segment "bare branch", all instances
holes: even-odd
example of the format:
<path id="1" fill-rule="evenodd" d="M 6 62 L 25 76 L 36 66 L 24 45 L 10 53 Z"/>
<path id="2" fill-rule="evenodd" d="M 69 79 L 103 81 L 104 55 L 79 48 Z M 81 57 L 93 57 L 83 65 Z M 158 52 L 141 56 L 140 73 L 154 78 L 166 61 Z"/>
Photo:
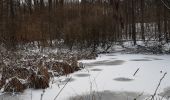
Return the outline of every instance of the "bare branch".
<path id="1" fill-rule="evenodd" d="M 170 10 L 170 7 L 162 0 L 161 1 L 166 8 Z"/>
<path id="2" fill-rule="evenodd" d="M 153 95 L 152 96 L 151 100 L 154 100 L 154 98 L 160 85 L 162 81 L 165 77 L 167 73 L 166 71 L 162 77 L 159 82 Z"/>

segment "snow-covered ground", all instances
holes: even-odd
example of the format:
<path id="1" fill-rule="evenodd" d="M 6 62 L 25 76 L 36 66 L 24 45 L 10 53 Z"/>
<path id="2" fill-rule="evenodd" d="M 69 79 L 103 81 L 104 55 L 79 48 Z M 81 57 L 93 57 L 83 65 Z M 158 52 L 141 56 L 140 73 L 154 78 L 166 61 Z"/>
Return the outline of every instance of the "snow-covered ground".
<path id="1" fill-rule="evenodd" d="M 50 87 L 44 90 L 37 90 L 29 89 L 25 90 L 25 92 L 21 94 L 11 96 L 7 94 L 3 95 L 0 96 L 0 99 L 7 100 L 54 100 L 56 97 L 56 100 L 67 100 L 71 97 L 77 96 L 80 95 L 85 95 L 94 91 L 98 92 L 107 91 L 111 91 L 108 93 L 113 94 L 110 92 L 117 92 L 140 93 L 138 94 L 143 93 L 147 95 L 152 95 L 158 85 L 159 81 L 166 71 L 167 73 L 165 77 L 162 81 L 157 93 L 163 93 L 165 90 L 170 92 L 170 88 L 169 90 L 170 84 L 170 55 L 153 55 L 131 54 L 127 54 L 113 53 L 111 54 L 100 54 L 99 57 L 98 56 L 96 60 L 84 60 L 78 61 L 84 63 L 85 67 L 86 68 L 82 70 L 69 75 L 70 76 L 55 77 L 53 81 L 51 82 Z M 69 80 L 68 84 L 66 84 L 68 80 Z M 59 93 L 61 89 L 62 89 L 61 93 Z M 133 74 L 137 71 L 135 75 Z M 170 93 L 169 94 L 166 95 L 170 95 Z M 139 69 L 138 71 L 136 70 Z"/>

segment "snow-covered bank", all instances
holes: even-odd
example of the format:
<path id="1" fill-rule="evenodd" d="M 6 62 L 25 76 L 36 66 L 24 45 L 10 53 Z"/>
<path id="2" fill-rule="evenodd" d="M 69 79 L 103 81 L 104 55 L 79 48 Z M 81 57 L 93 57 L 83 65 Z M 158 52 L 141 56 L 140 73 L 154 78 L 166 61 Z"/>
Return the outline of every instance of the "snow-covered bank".
<path id="1" fill-rule="evenodd" d="M 153 55 L 131 54 L 121 54 L 118 53 L 114 54 L 100 54 L 98 58 L 95 60 L 81 60 L 85 65 L 85 69 L 82 70 L 69 75 L 70 76 L 64 77 L 66 76 L 60 77 L 55 77 L 53 83 L 51 83 L 49 88 L 45 89 L 45 91 L 41 90 L 37 90 L 27 89 L 24 93 L 10 97 L 11 96 L 0 96 L 0 99 L 7 100 L 42 100 L 54 100 L 54 99 L 69 79 L 70 81 L 61 92 L 57 98 L 55 99 L 58 100 L 67 100 L 71 97 L 81 95 L 87 94 L 93 91 L 107 91 L 132 92 L 148 94 L 153 94 L 158 84 L 160 79 L 166 71 L 168 73 L 167 74 L 163 80 L 158 90 L 157 94 L 164 92 L 164 89 L 169 87 L 170 85 L 170 55 Z M 138 72 L 134 75 L 134 74 L 138 68 L 139 68 Z"/>

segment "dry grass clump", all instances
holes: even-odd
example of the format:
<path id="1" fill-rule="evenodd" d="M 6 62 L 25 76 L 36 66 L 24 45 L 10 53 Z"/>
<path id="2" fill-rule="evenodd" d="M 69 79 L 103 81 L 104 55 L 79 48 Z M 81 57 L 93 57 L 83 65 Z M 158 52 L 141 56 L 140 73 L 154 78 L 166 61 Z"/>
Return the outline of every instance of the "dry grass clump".
<path id="1" fill-rule="evenodd" d="M 6 67 L 8 66 L 4 67 L 3 66 L 2 72 L 2 76 L 0 82 L 0 88 L 4 87 L 4 91 L 7 92 L 21 92 L 27 87 L 26 84 L 22 84 L 20 80 L 18 79 L 25 80 L 25 82 L 30 74 L 29 70 L 25 68 L 20 68 L 14 67 L 16 68 L 10 67 Z"/>
<path id="2" fill-rule="evenodd" d="M 47 68 L 41 65 L 36 68 L 38 69 L 36 73 L 36 71 L 33 71 L 33 72 L 29 77 L 28 79 L 29 87 L 37 89 L 44 89 L 49 87 L 49 83 L 50 79 L 49 73 Z"/>
<path id="3" fill-rule="evenodd" d="M 92 53 L 94 52 L 90 53 L 87 53 L 79 54 L 77 58 L 78 60 L 85 59 L 94 59 L 98 56 L 97 53 Z"/>
<path id="4" fill-rule="evenodd" d="M 25 84 L 22 83 L 18 78 L 14 77 L 15 78 L 11 78 L 9 81 L 9 82 L 6 83 L 4 87 L 4 91 L 7 92 L 23 92 L 26 88 Z"/>
<path id="5" fill-rule="evenodd" d="M 2 77 L 0 83 L 0 87 L 4 87 L 4 91 L 7 92 L 24 92 L 22 91 L 28 87 L 38 89 L 44 89 L 48 87 L 49 87 L 50 75 L 49 77 L 48 69 L 46 67 L 40 66 L 42 67 L 31 68 L 25 69 L 27 68 L 20 68 L 4 67 L 2 73 Z M 19 79 L 21 79 L 25 81 L 26 83 L 24 84 L 23 85 Z M 13 78 L 13 77 L 17 77 L 18 78 Z M 7 82 L 8 81 L 10 82 Z"/>
<path id="6" fill-rule="evenodd" d="M 44 89 L 49 87 L 49 81 L 46 77 L 42 75 L 38 75 L 32 74 L 28 79 L 30 89 L 31 88 L 40 89 Z"/>
<path id="7" fill-rule="evenodd" d="M 59 75 L 67 75 L 74 72 L 74 71 L 71 65 L 68 64 L 63 62 L 55 62 L 52 67 L 52 69 L 54 72 L 58 72 Z"/>
<path id="8" fill-rule="evenodd" d="M 2 80 L 4 80 L 5 82 L 5 80 L 15 76 L 16 77 L 23 79 L 27 79 L 27 77 L 28 77 L 30 73 L 28 69 L 24 68 L 12 67 L 4 67 L 2 71 Z"/>

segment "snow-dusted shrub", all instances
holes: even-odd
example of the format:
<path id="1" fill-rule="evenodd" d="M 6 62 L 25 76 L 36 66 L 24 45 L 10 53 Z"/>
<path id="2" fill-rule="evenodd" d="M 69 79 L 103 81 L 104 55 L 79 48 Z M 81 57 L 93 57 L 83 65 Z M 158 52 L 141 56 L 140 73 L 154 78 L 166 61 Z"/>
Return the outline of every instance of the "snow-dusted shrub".
<path id="1" fill-rule="evenodd" d="M 72 61 L 71 66 L 74 71 L 77 71 L 81 69 L 82 68 L 84 67 L 78 66 L 78 64 L 77 60 L 73 60 L 75 61 Z"/>
<path id="2" fill-rule="evenodd" d="M 49 83 L 50 79 L 49 73 L 47 68 L 41 65 L 42 66 L 38 66 L 37 65 L 36 70 L 35 69 L 29 77 L 28 80 L 29 87 L 37 89 L 44 89 L 48 87 L 49 87 Z"/>
<path id="3" fill-rule="evenodd" d="M 52 67 L 52 70 L 55 72 L 57 72 L 61 75 L 67 75 L 74 72 L 74 70 L 71 65 L 68 64 L 63 62 L 55 62 Z"/>
<path id="4" fill-rule="evenodd" d="M 78 54 L 78 58 L 77 56 L 78 60 L 85 59 L 94 59 L 98 56 L 97 53 L 85 52 L 87 53 L 82 53 Z"/>
<path id="5" fill-rule="evenodd" d="M 23 79 L 27 79 L 30 73 L 28 69 L 24 68 L 19 68 L 15 67 L 17 68 L 13 67 L 4 67 L 2 73 L 2 80 L 4 80 L 5 82 L 5 80 L 15 76 L 16 77 Z"/>
<path id="6" fill-rule="evenodd" d="M 31 88 L 40 89 L 44 89 L 49 87 L 49 80 L 43 75 L 38 75 L 32 74 L 28 79 L 30 89 Z"/>
<path id="7" fill-rule="evenodd" d="M 143 53 L 149 53 L 158 54 L 162 54 L 164 52 L 163 47 L 162 45 L 158 45 L 148 46 L 142 46 L 138 45 L 136 50 L 138 51 L 136 52 Z"/>
<path id="8" fill-rule="evenodd" d="M 10 79 L 6 81 L 6 83 L 4 87 L 4 91 L 7 92 L 22 92 L 26 89 L 26 85 L 20 81 L 21 80 L 15 77 L 12 78 L 10 78 Z"/>
<path id="9" fill-rule="evenodd" d="M 2 91 L 7 92 L 23 92 L 24 88 L 25 90 L 27 86 L 27 79 L 30 74 L 29 70 L 25 68 L 9 67 L 5 66 L 7 67 L 3 67 L 1 81 L 0 80 L 0 85 L 1 89 L 3 86 L 4 90 Z"/>
<path id="10" fill-rule="evenodd" d="M 46 67 L 42 67 L 38 70 L 37 74 L 40 75 L 44 76 L 46 79 L 47 80 L 49 81 L 50 78 L 48 70 Z"/>

